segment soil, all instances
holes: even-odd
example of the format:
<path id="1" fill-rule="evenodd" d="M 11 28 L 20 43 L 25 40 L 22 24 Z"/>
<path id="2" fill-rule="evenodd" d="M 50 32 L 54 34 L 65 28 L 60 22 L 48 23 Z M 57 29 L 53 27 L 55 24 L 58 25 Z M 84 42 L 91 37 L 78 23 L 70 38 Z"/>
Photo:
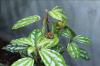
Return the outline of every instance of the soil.
<path id="1" fill-rule="evenodd" d="M 20 55 L 17 53 L 12 53 L 8 51 L 4 50 L 1 49 L 3 47 L 7 45 L 8 43 L 9 45 L 9 42 L 0 38 L 0 62 L 1 64 L 5 64 L 4 65 L 5 66 L 10 66 L 12 63 L 20 58 Z M 1 65 L 0 66 L 3 66 L 3 65 Z"/>

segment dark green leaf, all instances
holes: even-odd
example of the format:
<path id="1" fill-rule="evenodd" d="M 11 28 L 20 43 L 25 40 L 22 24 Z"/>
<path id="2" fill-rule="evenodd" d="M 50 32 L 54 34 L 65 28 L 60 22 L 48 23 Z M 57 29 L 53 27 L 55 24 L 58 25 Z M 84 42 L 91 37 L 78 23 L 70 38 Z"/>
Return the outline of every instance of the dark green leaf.
<path id="1" fill-rule="evenodd" d="M 91 41 L 90 40 L 88 37 L 82 35 L 78 35 L 74 37 L 73 40 L 74 41 L 85 44 L 90 44 Z"/>
<path id="2" fill-rule="evenodd" d="M 76 35 L 74 31 L 67 26 L 66 27 L 64 30 L 63 32 L 62 30 L 62 36 L 69 38 L 72 38 Z"/>
<path id="3" fill-rule="evenodd" d="M 2 48 L 8 51 L 15 52 L 22 52 L 22 51 L 27 49 L 28 47 L 28 45 L 22 45 L 12 44 L 14 45 L 10 44 Z"/>

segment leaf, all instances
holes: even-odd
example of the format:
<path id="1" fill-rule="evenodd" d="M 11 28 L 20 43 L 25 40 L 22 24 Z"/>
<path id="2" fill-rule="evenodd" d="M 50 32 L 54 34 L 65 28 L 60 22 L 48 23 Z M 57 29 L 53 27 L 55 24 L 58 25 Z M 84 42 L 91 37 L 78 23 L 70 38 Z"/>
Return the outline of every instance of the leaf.
<path id="1" fill-rule="evenodd" d="M 62 36 L 69 38 L 73 37 L 72 36 L 71 31 L 68 29 L 67 29 L 62 32 Z"/>
<path id="2" fill-rule="evenodd" d="M 80 48 L 80 54 L 81 52 L 80 56 L 82 59 L 89 60 L 90 59 L 88 54 L 85 50 Z"/>
<path id="3" fill-rule="evenodd" d="M 41 47 L 46 48 L 50 48 L 58 44 L 59 40 L 57 36 L 55 35 L 53 39 L 49 39 L 45 37 L 42 33 L 43 32 L 38 29 L 34 29 L 36 30 L 31 31 L 33 32 L 28 36 L 32 38 L 31 39 L 38 48 L 43 48 Z"/>
<path id="4" fill-rule="evenodd" d="M 76 35 L 74 31 L 67 26 L 66 27 L 62 33 L 61 32 L 62 36 L 69 38 L 72 38 Z"/>
<path id="5" fill-rule="evenodd" d="M 33 23 L 34 22 L 36 22 L 40 20 L 40 16 L 36 15 L 32 16 L 30 16 L 22 19 L 20 20 L 15 24 L 14 25 L 12 28 L 13 29 L 17 29 L 23 27 L 24 27 Z"/>
<path id="6" fill-rule="evenodd" d="M 26 44 L 34 47 L 34 44 L 35 46 L 34 42 L 32 42 L 31 38 L 27 38 L 23 37 L 25 38 L 21 38 L 13 40 L 9 43 L 14 44 L 20 44 L 18 45 L 23 44 L 23 45 Z"/>
<path id="7" fill-rule="evenodd" d="M 62 56 L 57 52 L 53 50 L 47 49 L 41 49 L 41 51 L 39 51 L 39 53 L 43 61 L 46 66 L 67 66 L 65 63 L 65 62 Z"/>
<path id="8" fill-rule="evenodd" d="M 1 49 L 4 49 L 11 52 L 22 52 L 22 51 L 27 49 L 28 47 L 28 45 L 22 45 L 12 44 L 14 45 L 10 44 L 6 46 Z"/>
<path id="9" fill-rule="evenodd" d="M 81 58 L 87 60 L 89 59 L 88 55 L 86 51 L 81 49 L 74 43 L 69 43 L 67 47 L 67 50 L 69 54 L 72 58 L 77 59 Z"/>
<path id="10" fill-rule="evenodd" d="M 66 17 L 64 14 L 62 9 L 57 6 L 56 7 L 52 9 L 52 10 L 48 12 L 50 16 L 54 18 L 55 19 L 62 21 L 67 18 Z"/>
<path id="11" fill-rule="evenodd" d="M 32 56 L 32 54 L 30 54 L 36 51 L 36 47 L 30 47 L 32 46 L 28 47 L 27 52 L 29 56 Z"/>
<path id="12" fill-rule="evenodd" d="M 74 37 L 73 40 L 74 41 L 79 42 L 77 43 L 89 44 L 91 43 L 90 39 L 87 37 L 82 35 L 78 35 Z"/>
<path id="13" fill-rule="evenodd" d="M 44 37 L 40 40 L 38 42 L 38 47 L 40 47 L 43 48 L 41 47 L 45 48 L 49 48 L 53 47 L 57 45 L 59 41 L 58 37 L 57 37 L 55 34 L 53 39 L 49 39 L 45 37 Z"/>
<path id="14" fill-rule="evenodd" d="M 13 63 L 11 66 L 34 66 L 34 60 L 32 58 L 26 57 L 21 59 L 20 59 Z"/>

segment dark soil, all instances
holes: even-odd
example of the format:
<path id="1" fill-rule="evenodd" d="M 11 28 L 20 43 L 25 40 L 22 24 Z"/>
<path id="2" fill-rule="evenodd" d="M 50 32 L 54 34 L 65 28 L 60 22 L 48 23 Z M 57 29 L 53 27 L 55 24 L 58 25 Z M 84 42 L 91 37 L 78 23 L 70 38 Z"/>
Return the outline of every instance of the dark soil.
<path id="1" fill-rule="evenodd" d="M 20 58 L 20 55 L 17 53 L 12 53 L 8 51 L 4 50 L 1 49 L 2 47 L 7 45 L 8 43 L 9 45 L 9 42 L 0 38 L 0 59 L 0 63 L 4 64 L 4 66 L 9 66 L 15 61 Z"/>

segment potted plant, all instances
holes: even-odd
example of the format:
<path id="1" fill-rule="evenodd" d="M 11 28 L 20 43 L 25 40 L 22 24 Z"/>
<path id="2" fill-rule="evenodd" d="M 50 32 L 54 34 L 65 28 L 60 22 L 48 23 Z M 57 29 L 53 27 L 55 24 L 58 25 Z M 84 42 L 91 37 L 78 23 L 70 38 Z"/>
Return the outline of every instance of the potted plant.
<path id="1" fill-rule="evenodd" d="M 21 53 L 20 54 L 22 58 L 14 62 L 11 66 L 68 66 L 68 65 L 65 61 L 62 55 L 64 52 L 68 52 L 69 55 L 74 59 L 79 59 L 79 58 L 87 60 L 89 59 L 88 54 L 84 49 L 79 47 L 78 44 L 90 44 L 90 39 L 87 37 L 82 35 L 78 35 L 68 26 L 68 22 L 67 17 L 66 17 L 64 12 L 62 11 L 64 10 L 57 6 L 50 10 L 50 11 L 46 9 L 45 11 L 45 15 L 43 19 L 43 20 L 42 24 L 43 23 L 41 28 L 37 28 L 32 31 L 29 35 L 30 36 L 24 37 L 23 37 L 16 39 L 12 40 L 9 45 L 8 45 L 2 48 L 8 51 L 15 52 Z M 35 22 L 35 23 L 39 21 L 40 20 L 40 16 L 36 15 L 32 16 L 30 16 L 22 19 L 17 22 L 12 28 L 14 31 L 14 29 L 18 29 L 29 25 Z M 62 36 L 65 37 L 68 39 L 68 44 L 67 42 L 65 46 L 62 46 L 59 41 L 61 41 L 62 40 L 58 38 Z M 55 20 L 51 22 L 49 22 L 49 17 L 53 18 Z M 66 47 L 66 49 L 63 48 Z"/>

